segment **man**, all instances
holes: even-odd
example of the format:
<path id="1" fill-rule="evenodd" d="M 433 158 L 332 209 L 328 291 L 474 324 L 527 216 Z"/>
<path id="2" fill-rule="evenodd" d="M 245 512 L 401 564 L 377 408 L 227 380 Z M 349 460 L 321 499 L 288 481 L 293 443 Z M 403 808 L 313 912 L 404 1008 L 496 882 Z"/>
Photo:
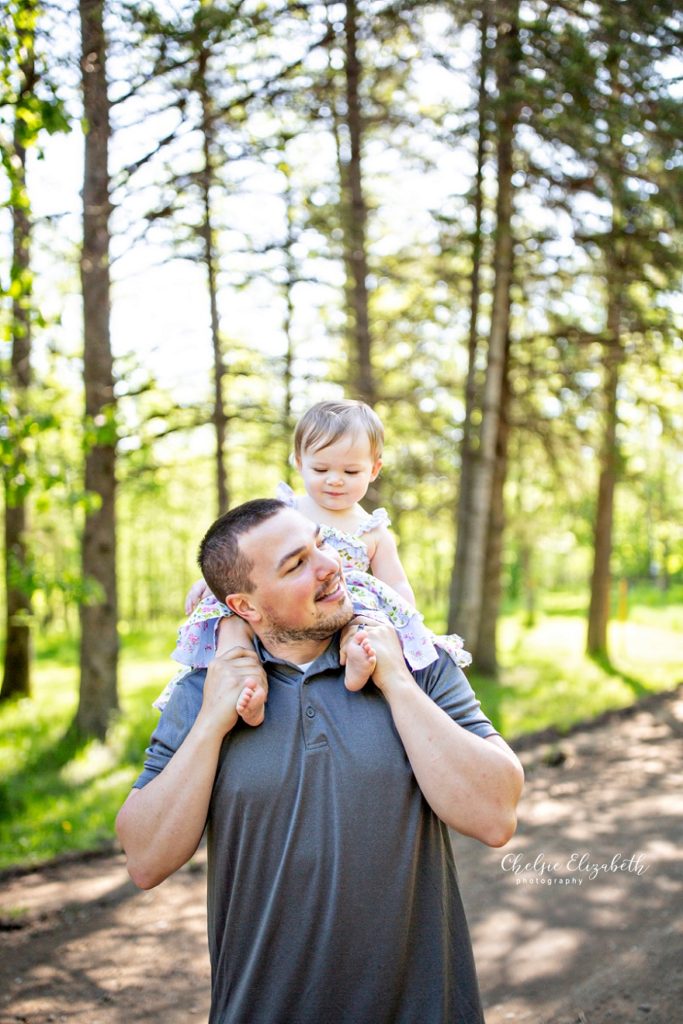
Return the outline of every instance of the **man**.
<path id="1" fill-rule="evenodd" d="M 211 1024 L 479 1024 L 483 1021 L 468 933 L 457 886 L 447 826 L 498 847 L 511 837 L 523 778 L 519 762 L 482 713 L 465 677 L 447 656 L 413 676 L 407 668 L 395 632 L 383 623 L 366 625 L 378 660 L 372 683 L 357 693 L 344 688 L 337 633 L 354 616 L 336 552 L 322 543 L 319 528 L 277 500 L 247 502 L 214 522 L 201 544 L 200 561 L 209 587 L 252 626 L 269 685 L 266 721 L 255 729 L 240 723 L 234 706 L 241 691 L 261 671 L 257 653 L 237 647 L 181 681 L 159 721 L 141 774 L 118 816 L 117 827 L 133 880 L 145 889 L 157 885 L 191 857 L 208 825 L 208 920 L 212 975 Z"/>

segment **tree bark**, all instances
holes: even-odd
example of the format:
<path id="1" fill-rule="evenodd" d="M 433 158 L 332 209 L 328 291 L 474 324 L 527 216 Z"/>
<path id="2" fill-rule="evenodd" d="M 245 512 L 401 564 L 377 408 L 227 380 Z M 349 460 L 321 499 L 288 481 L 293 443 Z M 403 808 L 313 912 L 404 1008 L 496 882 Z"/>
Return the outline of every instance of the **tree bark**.
<path id="1" fill-rule="evenodd" d="M 614 281 L 609 285 L 608 314 L 608 340 L 604 350 L 604 385 L 605 425 L 601 451 L 600 472 L 594 534 L 594 557 L 590 588 L 587 640 L 587 652 L 592 656 L 608 656 L 607 634 L 610 611 L 611 560 L 614 497 L 617 475 L 617 403 L 620 368 L 623 356 L 620 337 L 621 313 L 620 291 Z"/>
<path id="2" fill-rule="evenodd" d="M 18 437 L 15 442 L 11 464 L 4 469 L 5 524 L 6 641 L 1 699 L 30 695 L 31 634 L 29 625 L 32 607 L 27 578 L 28 558 L 26 539 L 27 525 L 27 502 L 21 482 L 26 455 L 22 438 Z M 30 263 L 31 225 L 26 199 L 26 151 L 22 141 L 20 128 L 15 118 L 13 145 L 12 232 L 13 259 L 12 280 L 20 286 L 12 301 L 10 383 L 21 425 L 27 410 L 27 393 L 31 383 L 31 300 Z M 33 34 L 26 28 L 24 34 L 25 59 L 20 64 L 20 84 L 17 100 L 18 105 L 33 92 L 36 80 L 33 47 Z"/>
<path id="3" fill-rule="evenodd" d="M 513 141 L 518 105 L 514 97 L 518 45 L 517 30 L 519 0 L 505 0 L 496 6 L 497 26 L 496 60 L 498 92 L 496 125 L 497 130 L 498 191 L 496 205 L 496 233 L 494 255 L 494 282 L 492 316 L 488 346 L 486 374 L 482 402 L 482 417 L 476 466 L 472 477 L 471 498 L 467 520 L 467 550 L 460 582 L 461 590 L 459 607 L 455 619 L 455 628 L 470 649 L 477 649 L 481 618 L 485 579 L 488 526 L 490 520 L 506 350 L 509 330 L 509 311 L 513 261 L 512 213 L 513 209 Z"/>
<path id="4" fill-rule="evenodd" d="M 509 342 L 506 346 L 495 463 L 488 528 L 480 629 L 473 655 L 478 671 L 495 677 L 498 672 L 497 641 L 497 625 L 502 594 L 501 580 L 503 541 L 505 522 L 504 487 L 507 476 L 508 456 L 510 388 L 509 381 Z"/>
<path id="5" fill-rule="evenodd" d="M 489 62 L 487 41 L 489 24 L 488 11 L 485 6 L 481 11 L 478 101 L 477 167 L 474 186 L 474 204 L 475 222 L 472 249 L 472 266 L 470 299 L 467 372 L 465 388 L 465 412 L 460 453 L 461 461 L 458 499 L 456 505 L 456 551 L 450 579 L 448 625 L 448 632 L 455 631 L 459 619 L 462 599 L 462 583 L 467 562 L 468 540 L 468 527 L 471 520 L 471 493 L 476 455 L 474 444 L 472 419 L 477 406 L 476 385 L 476 358 L 479 338 L 478 325 L 481 285 L 481 272 L 483 241 L 483 182 L 486 141 L 486 125 L 488 102 L 486 83 Z"/>
<path id="6" fill-rule="evenodd" d="M 620 113 L 623 85 L 621 81 L 618 55 L 615 49 L 610 52 L 606 65 L 610 83 L 610 103 L 607 109 L 610 143 L 606 179 L 611 202 L 611 230 L 604 247 L 605 279 L 607 297 L 606 340 L 603 346 L 604 376 L 604 428 L 600 456 L 600 471 L 594 532 L 594 558 L 591 578 L 587 633 L 587 653 L 594 657 L 609 657 L 607 636 L 610 613 L 611 560 L 614 499 L 617 477 L 617 440 L 619 375 L 624 356 L 621 335 L 623 304 L 626 295 L 625 270 L 629 263 L 629 244 L 625 211 L 625 160 L 622 141 L 623 123 Z M 610 22 L 615 16 L 610 11 Z"/>
<path id="7" fill-rule="evenodd" d="M 345 244 L 350 303 L 349 314 L 352 327 L 354 365 L 349 379 L 356 398 L 373 406 L 376 401 L 376 387 L 373 369 L 367 280 L 368 274 L 366 246 L 367 210 L 363 191 L 362 162 L 363 121 L 360 94 L 361 67 L 357 47 L 357 28 L 358 12 L 355 0 L 349 0 L 346 5 L 345 32 L 346 59 L 345 78 L 346 118 L 349 140 L 349 156 L 345 166 L 346 200 L 343 204 L 345 215 Z"/>
<path id="8" fill-rule="evenodd" d="M 225 458 L 226 452 L 228 419 L 223 396 L 223 386 L 226 375 L 226 369 L 221 345 L 217 295 L 217 260 L 214 242 L 214 233 L 211 194 L 213 179 L 212 153 L 213 149 L 213 128 L 212 107 L 206 77 L 208 54 L 203 46 L 199 54 L 197 83 L 202 109 L 202 133 L 204 162 L 201 175 L 201 191 L 204 217 L 200 231 L 203 242 L 203 256 L 207 274 L 210 310 L 210 323 L 214 369 L 214 397 L 213 420 L 216 437 L 216 458 L 217 512 L 219 516 L 228 510 L 230 498 Z"/>
<path id="9" fill-rule="evenodd" d="M 113 712 L 118 708 L 117 683 L 118 640 L 117 619 L 115 506 L 116 487 L 115 472 L 116 426 L 112 352 L 110 343 L 109 202 L 108 151 L 110 130 L 105 61 L 106 52 L 102 0 L 80 0 L 83 105 L 86 123 L 83 201 L 83 244 L 81 267 L 84 319 L 84 375 L 87 430 L 93 437 L 85 458 L 85 486 L 97 504 L 86 515 L 82 546 L 82 569 L 85 582 L 94 582 L 96 593 L 81 606 L 80 693 L 75 726 L 82 734 L 104 738 Z"/>
<path id="10" fill-rule="evenodd" d="M 293 479 L 293 467 L 290 461 L 291 442 L 293 431 L 293 395 L 295 350 L 292 330 L 294 314 L 293 289 L 297 281 L 297 263 L 293 253 L 293 247 L 296 241 L 294 226 L 294 201 L 289 181 L 285 194 L 287 231 L 284 249 L 284 254 L 287 277 L 285 285 L 285 313 L 283 327 L 286 343 L 283 376 L 283 397 L 282 426 L 285 439 L 285 456 L 283 462 L 283 480 L 291 486 Z"/>

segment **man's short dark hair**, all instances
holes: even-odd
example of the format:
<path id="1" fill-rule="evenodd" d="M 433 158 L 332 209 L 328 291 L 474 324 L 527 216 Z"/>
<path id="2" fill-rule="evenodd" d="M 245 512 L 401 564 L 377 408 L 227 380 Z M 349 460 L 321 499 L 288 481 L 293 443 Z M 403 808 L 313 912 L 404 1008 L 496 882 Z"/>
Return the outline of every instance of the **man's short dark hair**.
<path id="1" fill-rule="evenodd" d="M 253 562 L 244 556 L 239 547 L 239 537 L 254 527 L 267 520 L 288 507 L 284 502 L 274 499 L 256 499 L 238 506 L 218 518 L 208 530 L 200 544 L 198 559 L 203 576 L 211 590 L 219 600 L 224 601 L 227 595 L 235 593 L 250 593 L 255 587 L 249 575 L 253 567 Z"/>

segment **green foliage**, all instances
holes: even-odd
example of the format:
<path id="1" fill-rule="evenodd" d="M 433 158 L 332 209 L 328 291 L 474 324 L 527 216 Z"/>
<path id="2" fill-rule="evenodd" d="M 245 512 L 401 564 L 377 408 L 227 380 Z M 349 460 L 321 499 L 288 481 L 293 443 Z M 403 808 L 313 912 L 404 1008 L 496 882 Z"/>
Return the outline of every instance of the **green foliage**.
<path id="1" fill-rule="evenodd" d="M 83 743 L 69 729 L 77 702 L 76 647 L 62 638 L 46 647 L 44 660 L 41 656 L 35 671 L 35 698 L 16 701 L 1 707 L 2 735 L 0 742 L 0 820 L 3 824 L 0 868 L 16 863 L 33 864 L 70 850 L 87 850 L 112 842 L 114 816 L 140 769 L 145 748 L 158 714 L 150 704 L 173 672 L 173 663 L 149 656 L 152 643 L 146 640 L 147 660 L 137 660 L 124 652 L 122 671 L 125 679 L 121 718 L 113 724 L 106 745 L 93 741 Z"/>
<path id="2" fill-rule="evenodd" d="M 35 697 L 0 706 L 0 868 L 16 864 L 34 864 L 69 850 L 88 850 L 112 842 L 114 816 L 140 770 L 148 740 L 158 715 L 150 705 L 175 670 L 167 654 L 173 643 L 174 623 L 161 621 L 154 630 L 124 632 L 122 667 L 122 712 L 112 727 L 106 743 L 80 743 L 68 730 L 77 699 L 76 646 L 60 635 L 41 641 L 35 681 Z M 525 629 L 519 612 L 501 619 L 502 672 L 500 682 L 472 673 L 470 677 L 485 710 L 507 739 L 553 724 L 561 729 L 609 708 L 625 706 L 644 694 L 673 686 L 683 677 L 683 662 L 678 641 L 683 624 L 683 590 L 666 595 L 650 587 L 635 591 L 628 621 L 613 624 L 614 665 L 598 665 L 584 657 L 581 599 L 577 594 L 554 595 L 533 629 Z"/>
<path id="3" fill-rule="evenodd" d="M 624 266 L 624 367 L 618 397 L 620 459 L 613 541 L 613 571 L 631 582 L 650 579 L 670 594 L 683 573 L 680 381 L 683 375 L 679 306 L 672 297 L 680 272 L 680 105 L 671 71 L 680 52 L 673 4 L 632 5 L 611 3 L 550 5 L 532 1 L 522 5 L 518 94 L 523 100 L 515 154 L 515 277 L 512 285 L 510 447 L 503 560 L 504 610 L 524 605 L 526 619 L 547 624 L 549 591 L 572 587 L 570 612 L 586 613 L 602 411 L 601 367 L 608 293 L 604 260 L 615 243 Z M 344 393 L 349 383 L 341 173 L 349 157 L 344 94 L 343 6 L 183 2 L 172 7 L 146 2 L 112 7 L 112 113 L 117 130 L 113 153 L 114 312 L 131 279 L 141 306 L 148 290 L 144 261 L 183 263 L 189 277 L 154 278 L 163 305 L 167 281 L 189 281 L 200 256 L 201 69 L 211 94 L 214 225 L 228 421 L 227 460 L 233 503 L 272 491 L 287 469 L 291 423 L 311 402 Z M 483 4 L 383 6 L 358 3 L 370 307 L 373 361 L 387 440 L 380 486 L 420 608 L 434 627 L 443 629 L 453 553 L 475 237 L 473 203 L 477 72 L 471 28 L 480 23 Z M 43 629 L 75 634 L 77 605 L 90 594 L 81 577 L 79 547 L 83 519 L 96 500 L 83 492 L 82 456 L 92 444 L 117 442 L 119 587 L 123 635 L 178 616 L 185 591 L 196 575 L 195 546 L 215 511 L 210 375 L 191 350 L 177 378 L 190 366 L 195 385 L 156 383 L 143 326 L 117 342 L 117 413 L 83 425 L 78 336 L 69 312 L 77 275 L 77 246 L 59 217 L 38 224 L 37 260 L 7 277 L 0 329 L 5 343 L 12 339 L 11 299 L 57 314 L 28 310 L 35 333 L 34 385 L 22 410 L 7 387 L 0 389 L 0 453 L 12 495 L 29 499 L 32 560 L 24 578 L 35 597 L 35 619 Z M 47 134 L 64 126 L 60 89 L 69 97 L 69 75 L 38 34 L 30 43 L 37 4 L 10 0 L 0 20 L 1 146 L 7 183 L 0 201 L 29 212 L 29 197 L 11 158 L 13 117 L 34 154 Z M 496 174 L 491 133 L 496 76 L 487 76 L 481 298 L 477 333 L 484 342 L 490 320 Z M 206 296 L 187 289 L 196 342 L 210 349 Z M 240 302 L 257 318 L 267 306 L 273 312 L 260 336 L 232 320 Z M 21 87 L 28 40 L 39 72 L 34 89 Z M 529 652 L 534 677 L 555 672 L 533 648 Z M 617 51 L 622 86 L 612 89 L 605 71 Z M 168 363 L 184 328 L 170 324 Z M 622 164 L 616 181 L 612 139 L 620 139 Z M 586 676 L 601 685 L 609 674 L 585 664 Z"/>

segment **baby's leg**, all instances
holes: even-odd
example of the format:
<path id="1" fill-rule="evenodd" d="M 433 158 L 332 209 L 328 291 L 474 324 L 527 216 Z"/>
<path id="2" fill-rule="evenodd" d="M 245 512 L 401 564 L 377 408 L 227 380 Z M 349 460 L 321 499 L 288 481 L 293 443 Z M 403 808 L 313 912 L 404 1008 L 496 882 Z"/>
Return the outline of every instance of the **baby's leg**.
<path id="1" fill-rule="evenodd" d="M 218 655 L 225 653 L 233 647 L 243 647 L 249 650 L 253 649 L 253 631 L 247 622 L 236 614 L 221 617 L 217 630 L 216 653 Z"/>
<path id="2" fill-rule="evenodd" d="M 368 637 L 367 632 L 355 626 L 356 631 L 350 638 L 346 647 L 345 674 L 345 687 L 351 691 L 358 691 L 367 683 L 376 667 L 376 656 Z"/>
<path id="3" fill-rule="evenodd" d="M 253 727 L 261 725 L 265 716 L 265 705 L 267 698 L 267 689 L 263 684 L 265 680 L 265 671 L 261 668 L 263 681 L 257 677 L 246 684 L 240 694 L 236 704 L 236 710 L 245 723 Z M 217 654 L 221 654 L 235 647 L 253 648 L 253 632 L 250 626 L 236 614 L 228 617 L 224 617 L 219 624 L 217 638 Z"/>

